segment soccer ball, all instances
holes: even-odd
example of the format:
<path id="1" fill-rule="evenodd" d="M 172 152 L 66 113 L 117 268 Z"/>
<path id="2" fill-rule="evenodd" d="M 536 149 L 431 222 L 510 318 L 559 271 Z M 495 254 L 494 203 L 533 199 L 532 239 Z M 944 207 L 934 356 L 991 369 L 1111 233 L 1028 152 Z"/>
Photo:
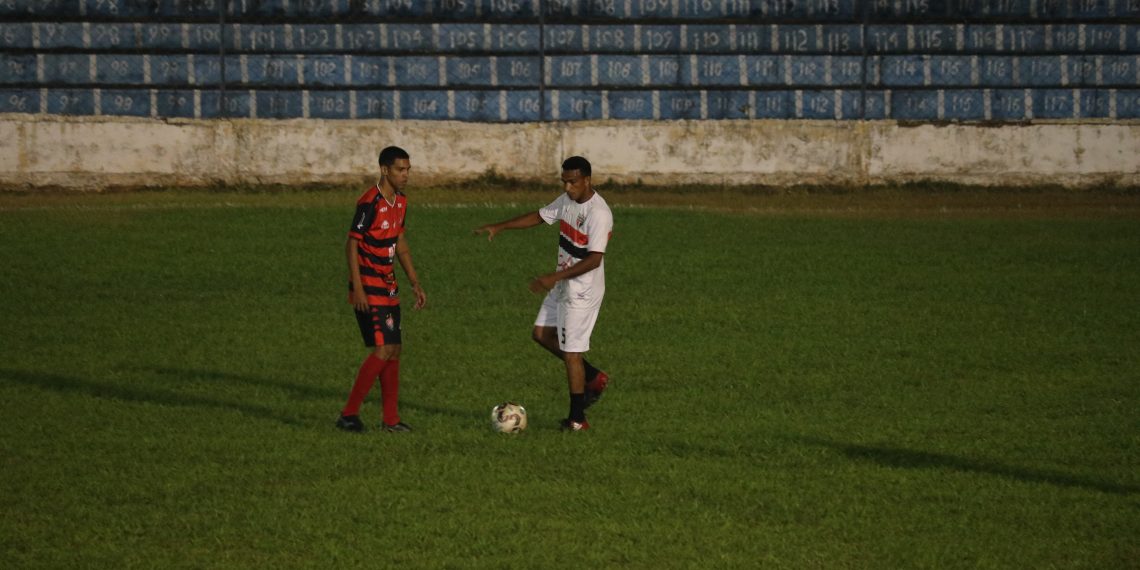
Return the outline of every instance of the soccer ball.
<path id="1" fill-rule="evenodd" d="M 527 425 L 527 413 L 524 407 L 513 402 L 508 401 L 497 405 L 492 409 L 491 416 L 491 424 L 494 431 L 501 433 L 519 433 L 526 429 Z"/>

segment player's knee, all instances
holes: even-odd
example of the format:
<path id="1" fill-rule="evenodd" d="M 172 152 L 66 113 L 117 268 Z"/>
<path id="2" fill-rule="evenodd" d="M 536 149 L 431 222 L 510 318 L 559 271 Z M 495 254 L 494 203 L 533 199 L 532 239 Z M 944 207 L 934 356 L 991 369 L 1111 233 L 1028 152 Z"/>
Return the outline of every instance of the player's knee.
<path id="1" fill-rule="evenodd" d="M 532 340 L 542 345 L 546 345 L 547 344 L 544 332 L 545 329 L 542 327 L 535 327 L 532 331 Z"/>
<path id="2" fill-rule="evenodd" d="M 384 346 L 379 346 L 374 349 L 374 353 L 376 357 L 382 360 L 395 360 L 399 358 L 401 351 L 402 345 L 382 345 Z"/>

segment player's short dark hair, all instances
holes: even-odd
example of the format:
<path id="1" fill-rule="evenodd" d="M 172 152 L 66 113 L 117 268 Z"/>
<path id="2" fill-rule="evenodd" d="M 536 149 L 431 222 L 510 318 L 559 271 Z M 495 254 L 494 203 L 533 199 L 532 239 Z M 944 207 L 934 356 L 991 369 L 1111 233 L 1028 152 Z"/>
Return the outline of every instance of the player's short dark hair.
<path id="1" fill-rule="evenodd" d="M 380 166 L 392 166 L 396 160 L 402 159 L 409 160 L 410 156 L 406 151 L 399 147 L 393 146 L 388 146 L 380 152 L 378 161 Z"/>
<path id="2" fill-rule="evenodd" d="M 579 156 L 573 156 L 566 159 L 562 164 L 562 169 L 565 171 L 577 170 L 581 172 L 582 176 L 587 177 L 591 176 L 591 164 L 586 158 Z"/>

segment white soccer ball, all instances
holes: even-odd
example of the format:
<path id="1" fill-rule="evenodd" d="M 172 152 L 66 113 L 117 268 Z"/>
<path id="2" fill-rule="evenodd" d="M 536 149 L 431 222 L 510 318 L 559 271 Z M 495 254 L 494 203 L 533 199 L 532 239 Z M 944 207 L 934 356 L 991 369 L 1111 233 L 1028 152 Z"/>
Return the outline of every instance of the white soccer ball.
<path id="1" fill-rule="evenodd" d="M 501 433 L 519 433 L 526 429 L 527 425 L 527 413 L 524 407 L 516 403 L 508 401 L 497 405 L 492 409 L 491 416 L 491 424 L 494 431 Z"/>

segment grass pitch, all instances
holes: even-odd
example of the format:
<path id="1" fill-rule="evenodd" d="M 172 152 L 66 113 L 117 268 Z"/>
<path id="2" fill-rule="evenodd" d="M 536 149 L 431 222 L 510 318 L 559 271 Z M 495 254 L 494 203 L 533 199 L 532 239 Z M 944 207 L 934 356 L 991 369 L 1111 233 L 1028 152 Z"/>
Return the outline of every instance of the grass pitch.
<path id="1" fill-rule="evenodd" d="M 550 227 L 502 234 L 492 244 L 470 235 L 471 228 L 540 206 L 556 194 L 507 188 L 411 189 L 410 242 L 430 303 L 423 312 L 406 311 L 401 403 L 414 434 L 344 435 L 331 427 L 364 353 L 346 300 L 343 243 L 358 188 L 313 192 L 175 192 L 98 195 L 0 195 L 0 453 L 3 459 L 0 566 L 10 568 L 647 567 L 890 568 L 1127 568 L 1140 561 L 1140 311 L 1140 197 L 1134 193 L 912 189 L 798 193 L 614 189 L 615 233 L 607 259 L 608 291 L 588 359 L 612 374 L 614 385 L 589 415 L 594 429 L 581 435 L 556 431 L 567 404 L 562 366 L 528 339 L 539 298 L 526 291 L 526 279 L 553 266 L 557 238 Z M 528 406 L 531 428 L 520 436 L 496 436 L 487 425 L 491 407 L 506 398 Z M 364 407 L 372 428 L 379 420 L 378 392 Z"/>

